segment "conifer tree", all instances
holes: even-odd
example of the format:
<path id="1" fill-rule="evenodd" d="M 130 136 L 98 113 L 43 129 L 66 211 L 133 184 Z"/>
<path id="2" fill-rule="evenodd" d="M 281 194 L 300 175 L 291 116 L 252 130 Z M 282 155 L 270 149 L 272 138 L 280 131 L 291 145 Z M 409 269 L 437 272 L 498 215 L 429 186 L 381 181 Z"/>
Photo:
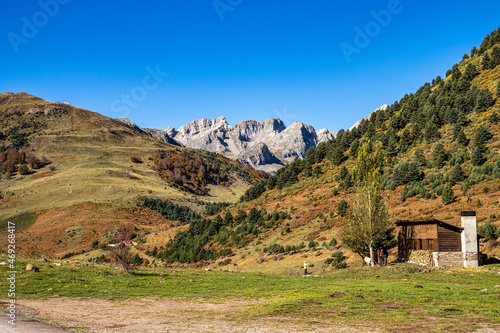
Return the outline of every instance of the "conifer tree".
<path id="1" fill-rule="evenodd" d="M 454 185 L 459 182 L 463 181 L 466 177 L 466 176 L 462 168 L 459 164 L 456 164 L 452 170 L 450 174 L 450 181 L 451 185 Z"/>
<path id="2" fill-rule="evenodd" d="M 423 149 L 419 147 L 415 151 L 412 160 L 413 163 L 419 167 L 423 167 L 423 166 L 427 165 L 427 161 L 424 155 L 423 150 Z"/>
<path id="3" fill-rule="evenodd" d="M 485 53 L 481 62 L 481 68 L 482 66 L 483 70 L 487 70 L 491 68 L 490 65 L 491 67 L 490 61 L 491 63 L 488 53 Z"/>
<path id="4" fill-rule="evenodd" d="M 469 143 L 469 141 L 466 136 L 463 130 L 464 129 L 460 129 L 460 130 L 457 136 L 457 141 L 461 146 L 466 147 Z"/>
<path id="5" fill-rule="evenodd" d="M 442 197 L 442 201 L 445 205 L 450 203 L 454 201 L 455 200 L 455 196 L 453 192 L 452 187 L 448 184 L 443 188 Z"/>
<path id="6" fill-rule="evenodd" d="M 435 146 L 431 156 L 431 161 L 434 167 L 441 169 L 445 164 L 448 158 L 448 155 L 443 146 L 440 142 Z"/>
<path id="7" fill-rule="evenodd" d="M 478 166 L 482 165 L 485 161 L 482 150 L 478 146 L 474 147 L 471 159 L 472 164 Z"/>

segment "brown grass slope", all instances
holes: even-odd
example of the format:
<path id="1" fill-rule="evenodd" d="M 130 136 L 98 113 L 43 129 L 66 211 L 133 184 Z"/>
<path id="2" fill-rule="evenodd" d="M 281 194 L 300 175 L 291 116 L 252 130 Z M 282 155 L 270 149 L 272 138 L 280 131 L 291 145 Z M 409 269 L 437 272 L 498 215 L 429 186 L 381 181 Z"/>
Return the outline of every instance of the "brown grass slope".
<path id="1" fill-rule="evenodd" d="M 51 103 L 25 93 L 0 94 L 0 129 L 3 133 L 26 134 L 29 145 L 21 149 L 38 157 L 46 156 L 51 164 L 23 177 L 16 174 L 9 179 L 3 178 L 0 182 L 0 192 L 4 198 L 0 200 L 0 222 L 34 212 L 41 218 L 26 232 L 30 235 L 23 238 L 31 242 L 17 244 L 28 249 L 33 248 L 32 242 L 39 244 L 40 253 L 46 253 L 54 241 L 63 241 L 47 253 L 62 253 L 90 247 L 91 220 L 99 220 L 110 227 L 93 230 L 106 232 L 127 225 L 131 227 L 133 223 L 149 225 L 150 216 L 140 212 L 136 214 L 131 213 L 122 221 L 129 220 L 123 225 L 115 225 L 115 215 L 120 215 L 121 207 L 136 207 L 139 196 L 156 197 L 197 208 L 193 203 L 194 195 L 173 188 L 160 178 L 149 159 L 160 149 L 166 151 L 179 150 L 191 150 L 164 143 L 136 131 L 120 122 L 93 112 L 62 103 Z M 248 182 L 236 178 L 230 186 L 209 185 L 209 195 L 200 198 L 205 201 L 235 201 L 249 186 Z M 73 224 L 82 224 L 84 242 L 80 243 L 64 239 L 65 230 Z M 87 218 L 78 220 L 73 217 L 87 203 L 102 204 L 112 207 L 107 210 L 97 209 Z M 145 163 L 131 163 L 130 156 L 140 157 Z M 62 219 L 59 215 L 58 210 L 73 212 Z M 2 144 L 7 147 L 11 142 L 7 139 Z M 28 224 L 35 223 L 33 218 Z M 53 171 L 48 167 L 56 167 Z"/>

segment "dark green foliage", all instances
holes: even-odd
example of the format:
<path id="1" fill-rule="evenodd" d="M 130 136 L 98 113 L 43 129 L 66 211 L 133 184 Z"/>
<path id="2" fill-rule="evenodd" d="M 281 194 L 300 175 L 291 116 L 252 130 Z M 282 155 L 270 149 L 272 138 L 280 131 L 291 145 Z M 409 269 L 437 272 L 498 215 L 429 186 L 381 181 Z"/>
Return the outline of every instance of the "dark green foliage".
<path id="1" fill-rule="evenodd" d="M 413 164 L 419 167 L 423 167 L 423 166 L 427 165 L 427 161 L 424 155 L 423 150 L 422 148 L 417 148 L 413 156 L 412 161 Z"/>
<path id="2" fill-rule="evenodd" d="M 500 100 L 500 79 L 497 83 L 496 90 L 496 94 L 497 98 L 499 98 Z"/>
<path id="3" fill-rule="evenodd" d="M 333 239 L 329 242 L 328 246 L 333 248 L 337 246 L 337 240 L 335 238 L 331 238 Z"/>
<path id="4" fill-rule="evenodd" d="M 345 217 L 348 211 L 349 206 L 347 202 L 343 198 L 339 203 L 337 208 L 337 212 L 340 216 Z"/>
<path id="5" fill-rule="evenodd" d="M 249 188 L 245 193 L 240 199 L 240 201 L 249 201 L 253 200 L 257 198 L 263 193 L 266 191 L 266 182 L 264 181 L 260 181 Z M 274 177 L 270 178 L 274 180 Z"/>
<path id="6" fill-rule="evenodd" d="M 132 256 L 130 260 L 133 265 L 135 266 L 139 266 L 143 263 L 143 259 L 140 257 L 138 253 L 137 253 L 133 256 Z"/>
<path id="7" fill-rule="evenodd" d="M 331 257 L 326 259 L 325 262 L 326 265 L 331 265 L 336 269 L 343 269 L 347 268 L 346 258 L 343 253 L 344 252 L 338 251 L 334 253 L 333 253 Z"/>
<path id="8" fill-rule="evenodd" d="M 483 149 L 480 147 L 474 147 L 471 159 L 472 164 L 477 166 L 481 166 L 486 160 L 483 155 Z"/>
<path id="9" fill-rule="evenodd" d="M 339 175 L 340 179 L 345 180 L 349 174 L 349 173 L 346 167 L 344 166 L 342 166 L 341 170 Z"/>
<path id="10" fill-rule="evenodd" d="M 424 135 L 425 139 L 429 142 L 433 142 L 439 140 L 441 137 L 438 125 L 434 122 L 436 122 L 435 118 L 432 118 L 430 122 L 428 122 L 425 128 L 425 132 Z"/>
<path id="11" fill-rule="evenodd" d="M 265 253 L 273 254 L 288 253 L 295 253 L 300 252 L 304 247 L 305 249 L 305 245 L 306 244 L 302 243 L 299 245 L 287 245 L 285 246 L 275 243 L 263 249 L 264 254 Z"/>
<path id="12" fill-rule="evenodd" d="M 483 57 L 481 61 L 481 67 L 485 70 L 491 69 L 491 61 L 489 55 L 486 53 Z"/>
<path id="13" fill-rule="evenodd" d="M 449 176 L 450 182 L 450 183 L 452 186 L 462 181 L 467 177 L 464 172 L 462 168 L 459 164 L 456 164 L 450 173 L 450 178 Z"/>
<path id="14" fill-rule="evenodd" d="M 392 179 L 396 186 L 403 185 L 415 181 L 419 181 L 423 179 L 424 175 L 419 169 L 419 167 L 413 163 L 404 162 L 400 165 L 394 170 L 393 178 Z"/>
<path id="15" fill-rule="evenodd" d="M 453 192 L 452 187 L 448 184 L 446 184 L 443 189 L 442 194 L 442 201 L 444 204 L 448 204 L 454 201 L 456 198 Z"/>
<path id="16" fill-rule="evenodd" d="M 433 166 L 439 169 L 443 167 L 448 159 L 448 155 L 443 146 L 440 142 L 435 146 L 431 156 L 431 161 Z"/>
<path id="17" fill-rule="evenodd" d="M 185 223 L 188 223 L 193 220 L 197 220 L 201 218 L 201 215 L 189 208 L 190 207 L 175 204 L 158 199 L 150 198 L 147 197 L 143 198 L 142 207 L 143 207 L 158 211 L 164 218 Z"/>
<path id="18" fill-rule="evenodd" d="M 492 96 L 489 90 L 485 89 L 481 89 L 477 95 L 476 98 L 476 105 L 474 111 L 478 113 L 481 113 L 485 111 L 490 107 L 495 104 L 495 100 Z"/>
<path id="19" fill-rule="evenodd" d="M 218 202 L 214 203 L 210 202 L 207 202 L 205 206 L 205 210 L 203 211 L 204 215 L 209 216 L 214 215 L 219 213 L 222 209 L 231 205 L 231 203 L 225 202 Z"/>
<path id="20" fill-rule="evenodd" d="M 456 138 L 458 143 L 463 147 L 466 147 L 469 143 L 469 141 L 466 136 L 462 128 L 458 131 L 457 138 Z"/>
<path id="21" fill-rule="evenodd" d="M 478 234 L 485 238 L 487 240 L 493 239 L 493 240 L 497 238 L 500 231 L 500 227 L 498 231 L 497 232 L 497 228 L 489 222 L 486 222 L 484 225 L 478 228 Z"/>
<path id="22" fill-rule="evenodd" d="M 489 121 L 493 124 L 497 124 L 499 121 L 500 120 L 499 115 L 495 110 L 491 115 L 490 114 Z"/>
<path id="23" fill-rule="evenodd" d="M 492 135 L 485 127 L 480 125 L 481 126 L 478 126 L 475 132 L 474 143 L 475 147 L 481 147 L 485 145 L 493 136 Z"/>

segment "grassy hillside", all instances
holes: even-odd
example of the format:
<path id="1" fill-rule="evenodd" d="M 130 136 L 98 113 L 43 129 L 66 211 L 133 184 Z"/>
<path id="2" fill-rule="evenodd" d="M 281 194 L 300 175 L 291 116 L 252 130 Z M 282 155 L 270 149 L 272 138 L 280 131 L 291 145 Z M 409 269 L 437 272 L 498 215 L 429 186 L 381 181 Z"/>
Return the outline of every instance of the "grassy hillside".
<path id="1" fill-rule="evenodd" d="M 2 227 L 8 220 L 17 219 L 27 231 L 26 238 L 32 237 L 31 242 L 39 243 L 40 253 L 46 253 L 53 241 L 67 246 L 54 246 L 49 253 L 61 253 L 89 248 L 93 232 L 99 233 L 100 229 L 89 229 L 92 220 L 99 220 L 105 227 L 100 231 L 107 232 L 117 228 L 115 218 L 121 219 L 131 226 L 135 220 L 139 224 L 150 224 L 149 215 L 140 213 L 132 214 L 127 218 L 120 217 L 121 207 L 137 207 L 138 197 L 145 196 L 162 198 L 171 202 L 185 204 L 196 209 L 204 209 L 197 203 L 226 201 L 235 202 L 251 184 L 240 175 L 248 175 L 247 179 L 255 180 L 258 174 L 254 171 L 222 158 L 222 164 L 230 162 L 239 173 L 229 172 L 223 185 L 213 181 L 206 185 L 206 196 L 197 196 L 172 186 L 160 177 L 154 167 L 153 157 L 160 151 L 176 154 L 199 154 L 202 159 L 213 158 L 213 154 L 195 151 L 166 144 L 134 130 L 120 122 L 87 110 L 60 103 L 51 103 L 24 93 L 12 94 L 0 94 L 0 147 L 3 151 L 9 148 L 47 160 L 47 163 L 38 168 L 29 168 L 28 172 L 21 174 L 17 166 L 12 174 L 3 174 L 0 183 L 0 219 Z M 77 229 L 82 229 L 82 242 L 69 241 L 63 231 L 72 226 Z M 110 206 L 107 210 L 97 209 L 85 218 L 76 218 L 82 214 L 82 205 L 87 207 L 88 203 Z M 31 243 L 21 243 L 18 245 L 29 250 Z M 52 229 L 51 225 L 56 226 L 57 231 Z"/>

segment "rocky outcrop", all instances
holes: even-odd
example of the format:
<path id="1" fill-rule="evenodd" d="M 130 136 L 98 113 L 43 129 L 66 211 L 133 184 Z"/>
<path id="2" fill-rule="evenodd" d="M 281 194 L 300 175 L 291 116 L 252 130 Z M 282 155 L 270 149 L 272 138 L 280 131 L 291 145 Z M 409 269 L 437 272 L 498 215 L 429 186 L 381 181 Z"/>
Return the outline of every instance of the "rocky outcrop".
<path id="1" fill-rule="evenodd" d="M 210 120 L 205 118 L 193 121 L 176 129 L 171 126 L 164 130 L 155 130 L 141 128 L 128 119 L 119 119 L 136 130 L 141 131 L 162 141 L 182 145 L 186 147 L 221 153 L 227 157 L 237 160 L 244 164 L 249 164 L 258 169 L 273 173 L 286 164 L 291 162 L 297 157 L 304 157 L 306 150 L 334 137 L 336 134 L 325 129 L 317 131 L 311 126 L 296 121 L 287 128 L 280 119 L 271 118 L 260 122 L 253 120 L 244 121 L 232 127 L 227 122 L 224 115 L 216 119 Z"/>
<path id="2" fill-rule="evenodd" d="M 176 145 L 181 145 L 175 140 L 174 140 L 172 135 L 169 135 L 174 132 L 176 130 L 172 127 L 167 128 L 165 131 L 156 129 L 142 128 L 140 127 L 130 120 L 126 118 L 121 118 L 117 120 L 127 125 L 135 130 L 148 135 L 157 139 L 161 141 Z"/>
<path id="3" fill-rule="evenodd" d="M 371 118 L 371 115 L 375 112 L 380 110 L 384 110 L 384 111 L 389 107 L 387 106 L 389 105 L 385 104 L 376 109 L 371 113 L 369 115 L 358 121 L 352 126 L 348 129 L 351 130 L 358 127 L 363 120 L 367 120 Z"/>

